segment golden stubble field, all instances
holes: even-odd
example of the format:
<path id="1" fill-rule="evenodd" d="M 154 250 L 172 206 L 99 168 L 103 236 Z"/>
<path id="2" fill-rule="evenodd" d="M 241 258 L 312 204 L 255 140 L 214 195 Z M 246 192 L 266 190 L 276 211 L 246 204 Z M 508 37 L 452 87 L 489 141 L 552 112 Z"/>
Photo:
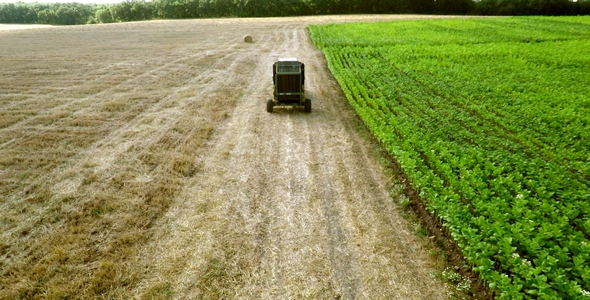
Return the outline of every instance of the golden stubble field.
<path id="1" fill-rule="evenodd" d="M 443 282 L 433 278 L 440 264 L 401 213 L 389 191 L 396 182 L 380 167 L 374 145 L 356 129 L 360 125 L 328 70 L 323 55 L 312 44 L 305 26 L 310 23 L 416 18 L 421 16 L 351 16 L 333 17 L 159 21 L 120 24 L 32 28 L 0 31 L 0 299 L 229 299 L 446 299 L 447 290 Z M 297 57 L 306 63 L 307 90 L 314 102 L 312 113 L 277 109 L 272 115 L 265 112 L 265 101 L 272 96 L 272 63 L 279 57 Z M 247 33 L 255 39 L 253 43 L 242 42 Z"/>

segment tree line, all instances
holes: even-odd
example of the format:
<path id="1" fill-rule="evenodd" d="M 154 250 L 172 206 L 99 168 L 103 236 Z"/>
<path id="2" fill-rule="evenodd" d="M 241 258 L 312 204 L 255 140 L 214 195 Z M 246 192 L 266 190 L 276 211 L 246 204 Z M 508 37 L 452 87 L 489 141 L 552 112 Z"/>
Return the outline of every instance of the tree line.
<path id="1" fill-rule="evenodd" d="M 43 3 L 0 3 L 0 23 L 69 25 L 136 21 L 158 19 L 173 19 L 227 17 L 256 17 L 346 14 L 465 14 L 484 15 L 590 15 L 590 0 L 512 0 L 155 0 L 151 1 L 139 0 L 128 0 L 117 4 Z"/>

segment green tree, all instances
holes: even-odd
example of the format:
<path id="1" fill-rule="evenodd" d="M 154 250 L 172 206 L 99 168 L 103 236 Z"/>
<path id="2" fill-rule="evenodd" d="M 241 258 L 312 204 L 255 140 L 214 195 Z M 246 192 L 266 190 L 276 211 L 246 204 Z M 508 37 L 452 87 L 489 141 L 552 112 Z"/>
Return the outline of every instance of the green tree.
<path id="1" fill-rule="evenodd" d="M 153 13 L 152 6 L 147 2 L 143 0 L 132 0 L 131 3 L 131 14 L 132 20 L 138 21 L 139 20 L 148 20 L 153 19 Z"/>
<path id="2" fill-rule="evenodd" d="M 56 24 L 61 25 L 72 25 L 81 24 L 78 21 L 79 14 L 76 10 L 71 7 L 64 6 L 60 6 L 55 12 L 56 20 L 57 18 Z"/>
<path id="3" fill-rule="evenodd" d="M 55 13 L 52 10 L 48 9 L 43 9 L 37 13 L 38 17 L 38 21 L 36 21 L 40 24 L 57 24 L 57 17 Z"/>
<path id="4" fill-rule="evenodd" d="M 186 18 L 187 15 L 186 10 L 187 5 L 181 1 L 175 0 L 154 0 L 155 9 L 155 14 L 158 18 L 167 19 L 179 19 Z"/>
<path id="5" fill-rule="evenodd" d="M 31 4 L 19 3 L 15 4 L 13 3 L 9 3 L 5 4 L 0 4 L 0 23 L 27 24 L 33 24 L 37 22 L 37 14 L 32 5 Z"/>
<path id="6" fill-rule="evenodd" d="M 466 14 L 470 13 L 475 9 L 475 5 L 472 0 L 438 0 L 434 2 L 434 12 L 444 14 Z M 515 0 L 513 1 L 519 1 Z"/>
<path id="7" fill-rule="evenodd" d="M 109 9 L 100 9 L 96 11 L 95 16 L 96 21 L 100 23 L 110 23 L 114 22 L 112 15 Z"/>

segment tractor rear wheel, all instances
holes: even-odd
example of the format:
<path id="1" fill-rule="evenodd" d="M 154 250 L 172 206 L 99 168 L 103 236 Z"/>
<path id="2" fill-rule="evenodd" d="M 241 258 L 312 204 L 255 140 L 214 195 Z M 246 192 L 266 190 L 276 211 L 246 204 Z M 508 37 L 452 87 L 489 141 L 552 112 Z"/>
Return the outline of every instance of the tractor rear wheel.
<path id="1" fill-rule="evenodd" d="M 311 100 L 309 99 L 305 99 L 305 104 L 304 111 L 307 112 L 311 112 Z"/>
<path id="2" fill-rule="evenodd" d="M 267 112 L 272 113 L 273 111 L 273 101 L 269 99 L 270 100 L 267 100 L 266 106 Z"/>

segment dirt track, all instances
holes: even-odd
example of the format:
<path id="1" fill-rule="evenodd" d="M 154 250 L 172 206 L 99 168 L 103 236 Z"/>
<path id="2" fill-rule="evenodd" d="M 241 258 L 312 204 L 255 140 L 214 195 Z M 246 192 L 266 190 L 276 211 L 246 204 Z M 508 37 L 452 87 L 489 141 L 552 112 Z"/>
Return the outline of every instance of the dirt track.
<path id="1" fill-rule="evenodd" d="M 56 27 L 0 32 L 0 209 L 5 212 L 0 219 L 0 298 L 22 295 L 77 295 L 82 297 L 208 299 L 225 298 L 254 299 L 446 299 L 445 285 L 432 277 L 436 263 L 387 193 L 392 183 L 378 164 L 371 143 L 359 135 L 356 118 L 326 66 L 325 58 L 312 44 L 305 26 L 310 23 L 401 18 L 394 16 L 311 17 L 307 18 L 164 21 L 73 27 Z M 313 102 L 313 113 L 277 108 L 272 115 L 265 112 L 265 102 L 272 94 L 271 65 L 279 57 L 296 57 L 306 63 L 306 89 Z M 253 36 L 253 44 L 241 41 L 245 34 Z"/>

